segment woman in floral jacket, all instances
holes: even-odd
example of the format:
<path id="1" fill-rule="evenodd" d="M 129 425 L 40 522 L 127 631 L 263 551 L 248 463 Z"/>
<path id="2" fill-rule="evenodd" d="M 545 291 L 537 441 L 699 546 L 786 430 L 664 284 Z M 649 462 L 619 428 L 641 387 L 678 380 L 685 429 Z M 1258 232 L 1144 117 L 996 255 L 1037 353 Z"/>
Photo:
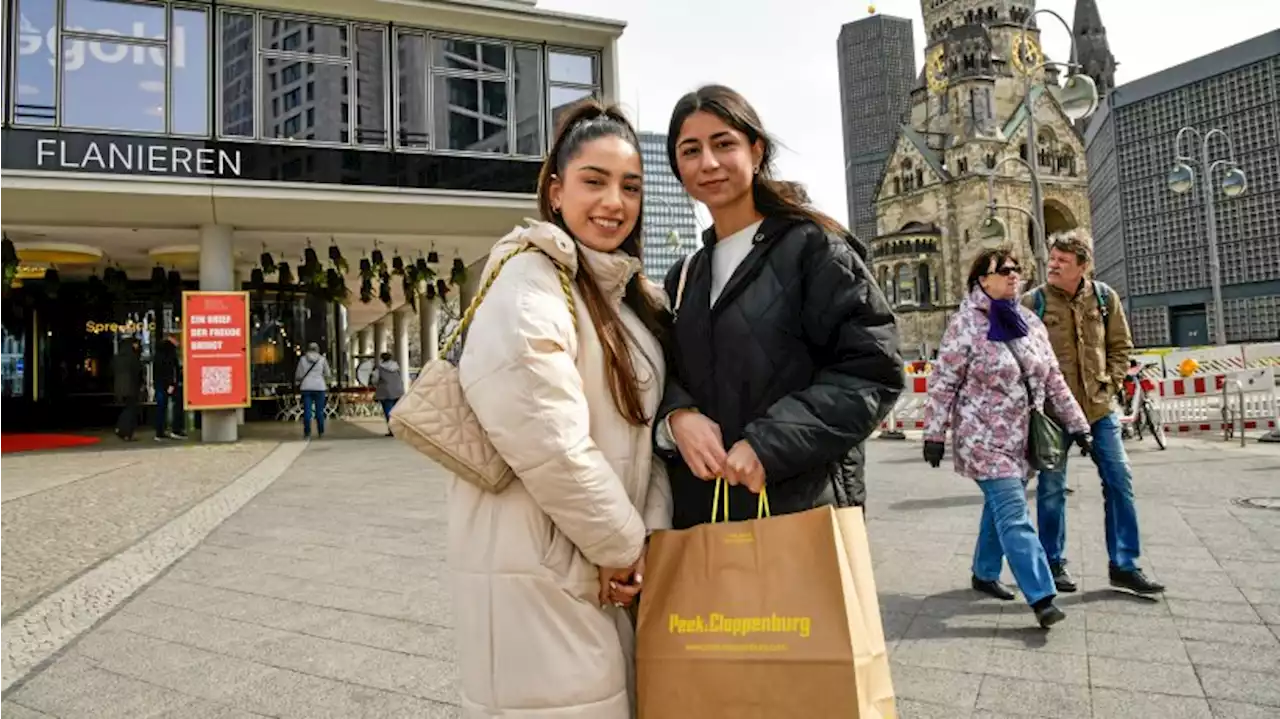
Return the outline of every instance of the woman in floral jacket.
<path id="1" fill-rule="evenodd" d="M 945 333 L 932 376 L 925 421 L 924 458 L 935 468 L 942 462 L 946 427 L 952 428 L 956 472 L 978 482 L 986 498 L 973 563 L 972 588 L 1000 599 L 1012 600 L 1015 594 L 999 582 L 1003 557 L 1007 557 L 1015 579 L 1041 626 L 1046 628 L 1066 617 L 1054 604 L 1056 591 L 1047 559 L 1030 520 L 1024 488 L 1031 469 L 1026 458 L 1031 406 L 1042 408 L 1048 398 L 1076 444 L 1086 453 L 1091 452 L 1088 423 L 1061 374 L 1045 328 L 1033 312 L 1017 304 L 1020 269 L 1011 251 L 999 248 L 985 250 L 975 259 L 968 277 L 969 293 Z"/>

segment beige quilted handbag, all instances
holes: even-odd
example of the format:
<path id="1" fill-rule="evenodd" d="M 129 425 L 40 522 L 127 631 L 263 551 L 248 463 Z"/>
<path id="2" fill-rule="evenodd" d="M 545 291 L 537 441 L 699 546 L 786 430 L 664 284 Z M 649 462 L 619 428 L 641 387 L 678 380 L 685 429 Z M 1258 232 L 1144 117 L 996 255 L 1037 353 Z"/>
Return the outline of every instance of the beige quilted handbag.
<path id="1" fill-rule="evenodd" d="M 513 251 L 501 259 L 497 268 L 490 275 L 466 311 L 437 358 L 427 363 L 409 390 L 395 405 L 390 415 L 389 425 L 394 435 L 460 478 L 488 492 L 501 492 L 516 476 L 494 447 L 466 400 L 457 367 L 446 358 L 469 326 L 475 312 L 505 264 L 516 255 L 526 251 L 539 251 L 537 247 L 527 246 Z M 571 277 L 568 269 L 548 256 L 556 266 L 575 329 L 577 324 Z"/>

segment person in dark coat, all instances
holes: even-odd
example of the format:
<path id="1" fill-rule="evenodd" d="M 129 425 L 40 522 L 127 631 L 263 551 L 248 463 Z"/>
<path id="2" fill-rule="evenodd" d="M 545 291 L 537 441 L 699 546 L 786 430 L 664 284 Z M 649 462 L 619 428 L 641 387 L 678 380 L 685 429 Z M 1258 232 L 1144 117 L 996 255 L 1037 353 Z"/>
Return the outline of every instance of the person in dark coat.
<path id="1" fill-rule="evenodd" d="M 123 402 L 123 408 L 117 422 L 115 432 L 124 441 L 135 441 L 135 431 L 138 423 L 140 406 L 140 397 L 144 380 L 145 369 L 141 360 L 141 344 L 138 338 L 133 337 L 121 343 L 121 350 L 115 358 L 115 387 L 118 401 Z"/>
<path id="2" fill-rule="evenodd" d="M 181 369 L 177 335 L 170 333 L 164 336 L 157 349 L 153 363 L 156 409 L 155 425 L 157 441 L 168 438 L 181 439 L 185 438 L 183 423 L 181 396 Z M 173 412 L 173 417 L 170 431 L 166 431 L 168 415 Z"/>
<path id="3" fill-rule="evenodd" d="M 774 145 L 752 107 L 737 92 L 722 86 L 706 86 L 681 98 L 673 111 L 668 136 L 669 163 L 692 197 L 709 207 L 714 225 L 703 233 L 704 247 L 669 271 L 665 286 L 676 316 L 668 341 L 668 381 L 654 430 L 659 452 L 669 459 L 675 529 L 710 521 L 715 479 L 722 476 L 729 485 L 731 519 L 755 518 L 758 494 L 766 485 L 772 514 L 785 514 L 823 506 L 861 506 L 865 500 L 863 444 L 891 409 L 905 384 L 893 312 L 865 264 L 866 249 L 840 224 L 812 208 L 799 186 L 773 178 Z"/>

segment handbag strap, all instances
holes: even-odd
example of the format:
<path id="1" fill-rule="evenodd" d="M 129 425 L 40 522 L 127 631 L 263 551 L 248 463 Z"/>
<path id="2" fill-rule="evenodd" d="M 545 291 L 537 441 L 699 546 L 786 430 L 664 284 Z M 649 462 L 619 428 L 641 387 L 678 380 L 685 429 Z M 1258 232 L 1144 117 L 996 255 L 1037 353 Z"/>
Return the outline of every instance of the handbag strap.
<path id="1" fill-rule="evenodd" d="M 475 313 L 504 266 L 515 256 L 528 251 L 543 252 L 533 245 L 527 245 L 511 252 L 502 258 L 493 272 L 489 275 L 464 313 L 439 354 L 439 359 L 444 359 L 472 322 Z M 576 304 L 572 290 L 572 278 L 567 267 L 556 261 L 549 255 L 542 253 L 555 265 L 573 324 L 576 333 L 578 326 Z"/>
<path id="2" fill-rule="evenodd" d="M 1013 357 L 1019 368 L 1020 378 L 1025 387 L 1029 406 L 1034 412 L 1039 409 L 1035 403 L 1035 399 L 1032 387 L 1023 364 L 1017 353 L 1013 348 L 1011 342 L 1002 343 Z"/>
<path id="3" fill-rule="evenodd" d="M 693 252 L 684 258 L 681 271 L 679 276 L 673 313 L 678 313 L 681 305 L 689 270 L 690 262 L 693 256 Z"/>

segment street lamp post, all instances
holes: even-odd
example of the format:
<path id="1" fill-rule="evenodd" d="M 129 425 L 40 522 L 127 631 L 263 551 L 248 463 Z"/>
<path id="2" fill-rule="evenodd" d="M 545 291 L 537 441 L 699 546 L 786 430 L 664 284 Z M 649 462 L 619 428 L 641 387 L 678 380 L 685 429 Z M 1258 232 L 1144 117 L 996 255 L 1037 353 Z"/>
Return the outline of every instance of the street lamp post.
<path id="1" fill-rule="evenodd" d="M 1214 305 L 1215 343 L 1220 346 L 1227 345 L 1227 338 L 1221 289 L 1221 268 L 1217 237 L 1214 193 L 1211 181 L 1213 173 L 1220 164 L 1229 167 L 1221 186 L 1224 196 L 1231 198 L 1239 196 L 1247 189 L 1247 178 L 1235 160 L 1234 146 L 1229 136 L 1220 129 L 1212 129 L 1205 133 L 1191 127 L 1182 127 L 1175 138 L 1175 165 L 1168 178 L 1168 187 L 1176 194 L 1186 194 L 1195 184 L 1195 172 L 1189 164 L 1195 162 L 1193 158 L 1183 155 L 1181 150 L 1185 134 L 1193 134 L 1200 142 L 1200 167 L 1203 175 L 1201 184 L 1209 253 L 1211 289 Z M 1209 150 L 1210 141 L 1215 137 L 1221 137 L 1227 142 L 1228 158 L 1210 163 Z"/>
<path id="2" fill-rule="evenodd" d="M 1051 15 L 1061 23 L 1071 38 L 1069 63 L 1042 62 L 1026 71 L 1024 102 L 1027 112 L 1027 165 L 1030 174 L 1032 202 L 1036 236 L 1033 254 L 1036 264 L 1036 282 L 1046 282 L 1047 251 L 1042 191 L 1038 168 L 1038 159 L 1035 155 L 1036 147 L 1036 125 L 1032 93 L 1035 73 L 1049 67 L 1064 67 L 1071 73 L 1083 67 L 1077 63 L 1077 51 L 1074 34 L 1071 27 L 1060 14 L 1050 9 L 1043 8 L 1030 13 L 1024 21 L 1021 33 L 1021 40 L 1017 52 L 1022 52 L 1030 47 L 1027 42 L 1030 29 L 1036 16 L 1043 14 Z M 1064 112 L 1073 122 L 1089 116 L 1096 110 L 1099 99 L 1095 82 L 1088 75 L 1072 74 L 1068 78 L 1059 99 Z"/>
<path id="3" fill-rule="evenodd" d="M 997 204 L 995 198 L 995 179 L 999 168 L 1009 162 L 1020 164 L 1030 170 L 1032 164 L 1017 156 L 1008 156 L 1000 161 L 986 173 L 987 185 L 988 215 L 979 227 L 980 236 L 986 239 L 1005 240 L 1009 234 L 1007 224 L 995 214 L 998 210 L 1015 211 L 1026 215 L 1031 223 L 1033 237 L 1043 238 L 1044 232 L 1043 219 L 1034 212 L 1021 207 Z M 1033 248 L 1037 265 L 1037 282 L 1044 282 L 1044 269 L 1045 259 Z M 1038 185 L 1038 180 L 1032 179 L 1033 188 Z M 1043 249 L 1043 240 L 1037 239 L 1040 244 Z"/>

